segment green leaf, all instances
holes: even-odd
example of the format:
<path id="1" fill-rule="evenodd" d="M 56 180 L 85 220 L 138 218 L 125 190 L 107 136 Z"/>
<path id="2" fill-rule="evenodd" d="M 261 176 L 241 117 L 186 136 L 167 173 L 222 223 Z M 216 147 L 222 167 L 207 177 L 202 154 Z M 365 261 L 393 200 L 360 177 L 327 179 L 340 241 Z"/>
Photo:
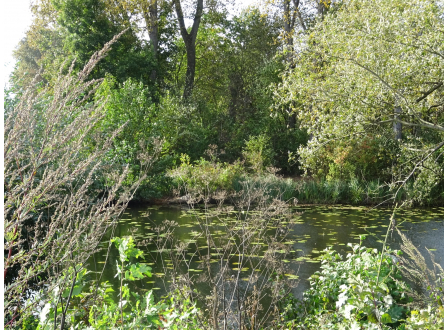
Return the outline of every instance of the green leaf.
<path id="1" fill-rule="evenodd" d="M 138 263 L 136 264 L 132 264 L 129 270 L 127 272 L 126 270 L 125 278 L 128 280 L 134 281 L 135 280 L 144 278 L 146 274 L 149 278 L 152 274 L 150 273 L 151 269 L 152 268 L 144 264 L 140 264 Z"/>
<path id="2" fill-rule="evenodd" d="M 393 322 L 390 315 L 388 313 L 384 313 L 381 317 L 381 322 L 385 324 L 389 323 L 393 323 Z"/>
<path id="3" fill-rule="evenodd" d="M 162 324 L 160 320 L 159 319 L 158 315 L 150 315 L 152 316 L 147 316 L 147 321 L 151 324 L 153 324 L 161 326 Z"/>
<path id="4" fill-rule="evenodd" d="M 379 323 L 378 322 L 376 315 L 374 313 L 370 313 L 368 316 L 368 318 L 369 322 L 377 324 L 375 323 Z"/>
<path id="5" fill-rule="evenodd" d="M 388 292 L 389 291 L 387 285 L 383 282 L 379 284 L 379 287 L 385 291 Z"/>
<path id="6" fill-rule="evenodd" d="M 75 285 L 73 289 L 73 291 L 71 297 L 77 296 L 82 292 L 83 286 L 84 285 Z M 70 288 L 69 288 L 65 290 L 64 291 L 62 297 L 67 298 L 70 292 Z"/>
<path id="7" fill-rule="evenodd" d="M 133 257 L 138 258 L 143 256 L 143 251 L 137 248 L 135 248 L 135 245 L 132 237 L 128 237 L 122 238 L 115 237 L 110 241 L 114 242 L 119 251 L 120 256 L 120 260 L 122 263 L 130 260 L 128 259 Z"/>
<path id="8" fill-rule="evenodd" d="M 395 305 L 388 310 L 388 314 L 389 314 L 392 320 L 392 323 L 394 323 L 400 320 L 402 317 L 403 312 L 405 312 L 405 308 L 404 307 Z"/>

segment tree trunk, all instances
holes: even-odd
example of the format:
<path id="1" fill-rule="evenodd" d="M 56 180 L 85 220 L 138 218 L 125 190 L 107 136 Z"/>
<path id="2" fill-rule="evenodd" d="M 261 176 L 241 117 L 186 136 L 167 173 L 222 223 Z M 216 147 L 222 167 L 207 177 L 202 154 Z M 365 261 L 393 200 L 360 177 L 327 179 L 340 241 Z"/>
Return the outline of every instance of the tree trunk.
<path id="1" fill-rule="evenodd" d="M 184 101 L 188 101 L 190 98 L 193 90 L 195 73 L 196 55 L 196 39 L 202 15 L 203 11 L 203 0 L 197 0 L 196 10 L 193 25 L 189 34 L 186 28 L 182 9 L 180 4 L 180 0 L 173 0 L 175 7 L 181 34 L 186 47 L 187 57 L 187 70 L 186 74 L 184 92 L 183 97 Z"/>
<path id="2" fill-rule="evenodd" d="M 187 42 L 189 43 L 185 43 L 187 55 L 187 68 L 185 82 L 184 92 L 183 96 L 184 100 L 188 100 L 189 99 L 191 95 L 193 90 L 195 73 L 196 57 L 196 52 L 195 43 L 191 42 Z"/>
<path id="3" fill-rule="evenodd" d="M 154 57 L 156 62 L 157 67 L 158 55 L 158 5 L 157 0 L 149 0 L 149 4 L 145 3 L 143 9 L 146 26 L 151 43 Z M 151 80 L 155 82 L 157 78 L 157 70 L 154 68 L 150 74 Z"/>
<path id="4" fill-rule="evenodd" d="M 237 68 L 234 68 L 229 75 L 229 92 L 230 96 L 229 109 L 229 116 L 233 122 L 237 122 L 237 116 L 238 110 L 241 106 L 240 98 L 241 100 L 241 94 L 244 89 L 244 83 L 240 73 L 239 73 Z"/>
<path id="5" fill-rule="evenodd" d="M 402 123 L 398 122 L 394 122 L 393 125 L 393 130 L 395 135 L 395 139 L 397 140 L 401 140 L 402 138 Z M 394 109 L 394 119 L 400 120 L 400 115 L 402 112 L 402 110 L 400 106 L 396 106 Z"/>
<path id="6" fill-rule="evenodd" d="M 290 111 L 288 121 L 288 128 L 290 128 L 295 129 L 297 120 L 297 117 L 295 113 L 291 108 Z"/>
<path id="7" fill-rule="evenodd" d="M 291 12 L 290 0 L 283 0 L 283 13 L 284 19 L 283 26 L 285 37 L 285 44 L 287 51 L 286 59 L 291 70 L 294 68 L 294 61 L 293 54 L 294 56 L 293 39 L 293 31 L 297 15 L 299 12 L 298 8 L 299 0 L 293 0 L 293 7 Z M 287 127 L 294 129 L 296 125 L 296 115 L 292 109 L 293 108 L 288 108 L 288 120 Z"/>
<path id="8" fill-rule="evenodd" d="M 283 27 L 285 36 L 285 44 L 287 51 L 287 61 L 291 64 L 293 60 L 292 55 L 293 47 L 293 39 L 292 32 L 295 22 L 295 7 L 293 10 L 293 14 L 291 18 L 290 1 L 291 0 L 284 0 L 283 3 L 283 17 L 284 15 Z"/>
<path id="9" fill-rule="evenodd" d="M 318 12 L 318 16 L 320 16 L 321 20 L 323 20 L 325 15 L 326 14 L 331 3 L 331 0 L 330 1 L 326 0 L 318 0 L 317 11 Z"/>
<path id="10" fill-rule="evenodd" d="M 158 55 L 158 7 L 157 0 L 150 0 L 149 9 L 150 24 L 149 37 L 150 38 L 153 49 L 155 55 Z"/>

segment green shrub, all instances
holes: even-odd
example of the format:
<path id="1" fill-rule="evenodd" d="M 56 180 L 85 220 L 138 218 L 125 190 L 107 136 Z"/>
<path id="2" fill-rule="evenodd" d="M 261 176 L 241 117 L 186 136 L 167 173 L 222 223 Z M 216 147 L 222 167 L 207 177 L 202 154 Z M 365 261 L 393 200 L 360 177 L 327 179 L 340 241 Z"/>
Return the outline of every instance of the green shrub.
<path id="1" fill-rule="evenodd" d="M 59 301 L 58 292 L 52 293 L 49 301 L 40 313 L 36 330 L 50 330 L 58 327 L 62 316 L 72 328 L 98 330 L 118 329 L 122 330 L 129 329 L 198 329 L 195 316 L 200 311 L 188 299 L 181 301 L 181 296 L 179 292 L 170 293 L 169 298 L 163 301 L 155 302 L 152 290 L 142 294 L 136 291 L 131 291 L 129 284 L 135 281 L 151 276 L 151 268 L 144 263 L 137 262 L 138 258 L 143 258 L 143 251 L 136 248 L 132 237 L 120 238 L 116 237 L 111 240 L 119 251 L 119 260 L 116 260 L 117 277 L 120 281 L 118 297 L 118 303 L 116 299 L 117 294 L 108 282 L 98 283 L 94 282 L 88 291 L 82 290 L 88 283 L 86 276 L 88 272 L 79 265 L 80 269 L 71 289 L 67 289 L 62 293 L 62 297 L 69 297 L 77 303 L 74 307 L 68 309 Z M 24 328 L 37 323 L 36 318 L 30 318 L 24 322 Z"/>
<path id="2" fill-rule="evenodd" d="M 431 307 L 432 306 L 427 306 L 427 308 L 419 310 L 415 310 L 411 311 L 411 315 L 405 321 L 405 330 L 428 329 L 444 329 L 444 311 L 443 306 L 436 309 Z"/>
<path id="3" fill-rule="evenodd" d="M 359 204 L 364 201 L 365 189 L 356 178 L 352 178 L 348 184 L 350 189 L 351 201 L 354 204 Z"/>
<path id="4" fill-rule="evenodd" d="M 193 164 L 190 164 L 190 157 L 183 153 L 180 158 L 181 162 L 181 165 L 175 169 L 168 172 L 168 176 L 174 179 L 174 181 L 182 191 L 186 190 L 199 196 L 209 196 L 214 193 L 220 191 L 232 191 L 235 183 L 240 177 L 244 173 L 244 169 L 241 163 L 237 162 L 233 164 L 221 163 L 213 161 L 208 161 L 203 158 L 201 158 Z"/>
<path id="5" fill-rule="evenodd" d="M 292 179 L 288 178 L 286 179 L 280 176 L 275 175 L 274 173 L 265 172 L 261 174 L 245 174 L 239 177 L 239 180 L 234 181 L 233 190 L 238 192 L 248 188 L 246 187 L 251 187 L 251 189 L 263 189 L 263 190 L 267 196 L 281 199 L 283 201 L 289 201 L 295 198 L 296 193 L 297 185 Z"/>
<path id="6" fill-rule="evenodd" d="M 246 161 L 252 170 L 256 173 L 260 173 L 264 171 L 267 167 L 272 165 L 274 156 L 274 152 L 271 145 L 268 137 L 264 134 L 261 134 L 257 136 L 250 136 L 248 140 L 246 140 L 244 149 L 243 150 L 243 155 Z"/>
<path id="7" fill-rule="evenodd" d="M 397 328 L 408 311 L 402 306 L 408 302 L 405 292 L 410 288 L 403 282 L 399 268 L 396 263 L 397 258 L 392 254 L 401 253 L 396 251 L 387 251 L 380 265 L 381 256 L 376 249 L 371 249 L 358 245 L 349 244 L 353 251 L 343 260 L 342 256 L 331 249 L 327 249 L 322 257 L 321 271 L 316 272 L 310 279 L 311 288 L 304 293 L 303 302 L 297 303 L 298 313 L 294 320 L 288 319 L 290 324 L 300 325 L 305 329 L 321 328 L 326 329 L 359 329 L 363 328 L 376 329 L 381 325 L 382 329 Z M 377 279 L 379 265 L 381 268 Z"/>
<path id="8" fill-rule="evenodd" d="M 312 152 L 305 147 L 299 148 L 300 159 L 303 168 L 315 177 L 320 178 L 325 178 L 329 181 L 340 180 L 346 181 L 355 178 L 368 181 L 378 179 L 382 181 L 390 180 L 392 173 L 392 162 L 398 151 L 398 147 L 397 142 L 384 136 L 374 135 L 370 135 L 360 137 L 353 137 L 349 139 L 331 141 Z"/>

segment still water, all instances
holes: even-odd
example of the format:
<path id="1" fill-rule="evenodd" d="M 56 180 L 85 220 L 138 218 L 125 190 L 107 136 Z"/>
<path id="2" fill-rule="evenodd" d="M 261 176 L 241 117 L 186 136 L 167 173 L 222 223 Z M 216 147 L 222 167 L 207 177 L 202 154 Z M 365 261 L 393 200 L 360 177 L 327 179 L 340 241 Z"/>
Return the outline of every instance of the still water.
<path id="1" fill-rule="evenodd" d="M 367 235 L 364 246 L 381 249 L 392 212 L 391 209 L 370 209 L 362 207 L 321 206 L 317 207 L 294 207 L 296 215 L 292 226 L 283 242 L 291 248 L 282 257 L 283 262 L 288 264 L 291 279 L 298 283 L 292 291 L 299 299 L 309 286 L 308 278 L 320 267 L 319 257 L 323 249 L 330 247 L 343 254 L 351 250 L 346 243 L 359 243 L 359 235 Z M 206 244 L 196 235 L 201 231 L 196 218 L 187 212 L 188 208 L 176 207 L 132 206 L 126 210 L 111 234 L 118 237 L 133 236 L 136 243 L 145 253 L 145 262 L 152 267 L 153 277 L 134 283 L 142 290 L 153 289 L 156 296 L 162 296 L 169 287 L 169 280 L 163 274 L 173 268 L 171 261 L 149 240 L 158 237 L 163 241 L 163 234 L 157 233 L 156 228 L 168 220 L 178 224 L 172 233 L 175 238 L 188 244 L 190 254 L 189 272 L 201 273 L 204 269 L 199 269 L 197 261 L 194 257 L 195 246 Z M 425 247 L 434 253 L 436 262 L 443 266 L 443 208 L 432 208 L 430 209 L 421 209 L 399 210 L 396 214 L 396 223 L 398 228 L 407 235 L 429 260 Z M 103 249 L 94 255 L 88 266 L 92 279 L 101 275 L 101 281 L 108 281 L 118 288 L 118 279 L 114 277 L 116 272 L 117 249 L 113 246 L 108 250 L 107 239 L 103 244 Z M 399 249 L 400 238 L 395 230 L 389 242 L 392 248 Z M 216 223 L 212 228 L 212 233 L 216 238 L 224 234 L 222 224 Z"/>

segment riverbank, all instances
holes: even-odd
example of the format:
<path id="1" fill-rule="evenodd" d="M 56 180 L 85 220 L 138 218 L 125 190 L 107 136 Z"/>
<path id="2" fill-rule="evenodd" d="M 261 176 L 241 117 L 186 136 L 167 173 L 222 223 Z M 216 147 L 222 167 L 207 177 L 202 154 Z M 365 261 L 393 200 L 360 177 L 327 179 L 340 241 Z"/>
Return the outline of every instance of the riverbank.
<path id="1" fill-rule="evenodd" d="M 272 174 L 252 175 L 245 174 L 231 178 L 231 184 L 224 188 L 230 194 L 237 193 L 249 186 L 263 186 L 271 196 L 276 196 L 280 195 L 282 199 L 293 205 L 345 205 L 368 206 L 392 206 L 397 203 L 409 207 L 435 207 L 444 206 L 444 192 L 435 189 L 429 195 L 423 196 L 414 189 L 412 182 L 408 183 L 405 187 L 399 189 L 390 184 L 377 181 L 361 181 L 354 179 L 347 181 L 329 181 L 313 179 L 308 177 L 284 177 Z M 138 198 L 132 201 L 136 204 L 164 205 L 181 204 L 186 204 L 189 199 L 185 189 L 180 189 L 173 184 L 171 190 L 178 188 L 180 196 L 167 195 L 160 198 Z M 194 184 L 190 184 L 189 188 L 199 189 Z M 221 187 L 218 182 L 215 189 L 220 191 Z"/>

